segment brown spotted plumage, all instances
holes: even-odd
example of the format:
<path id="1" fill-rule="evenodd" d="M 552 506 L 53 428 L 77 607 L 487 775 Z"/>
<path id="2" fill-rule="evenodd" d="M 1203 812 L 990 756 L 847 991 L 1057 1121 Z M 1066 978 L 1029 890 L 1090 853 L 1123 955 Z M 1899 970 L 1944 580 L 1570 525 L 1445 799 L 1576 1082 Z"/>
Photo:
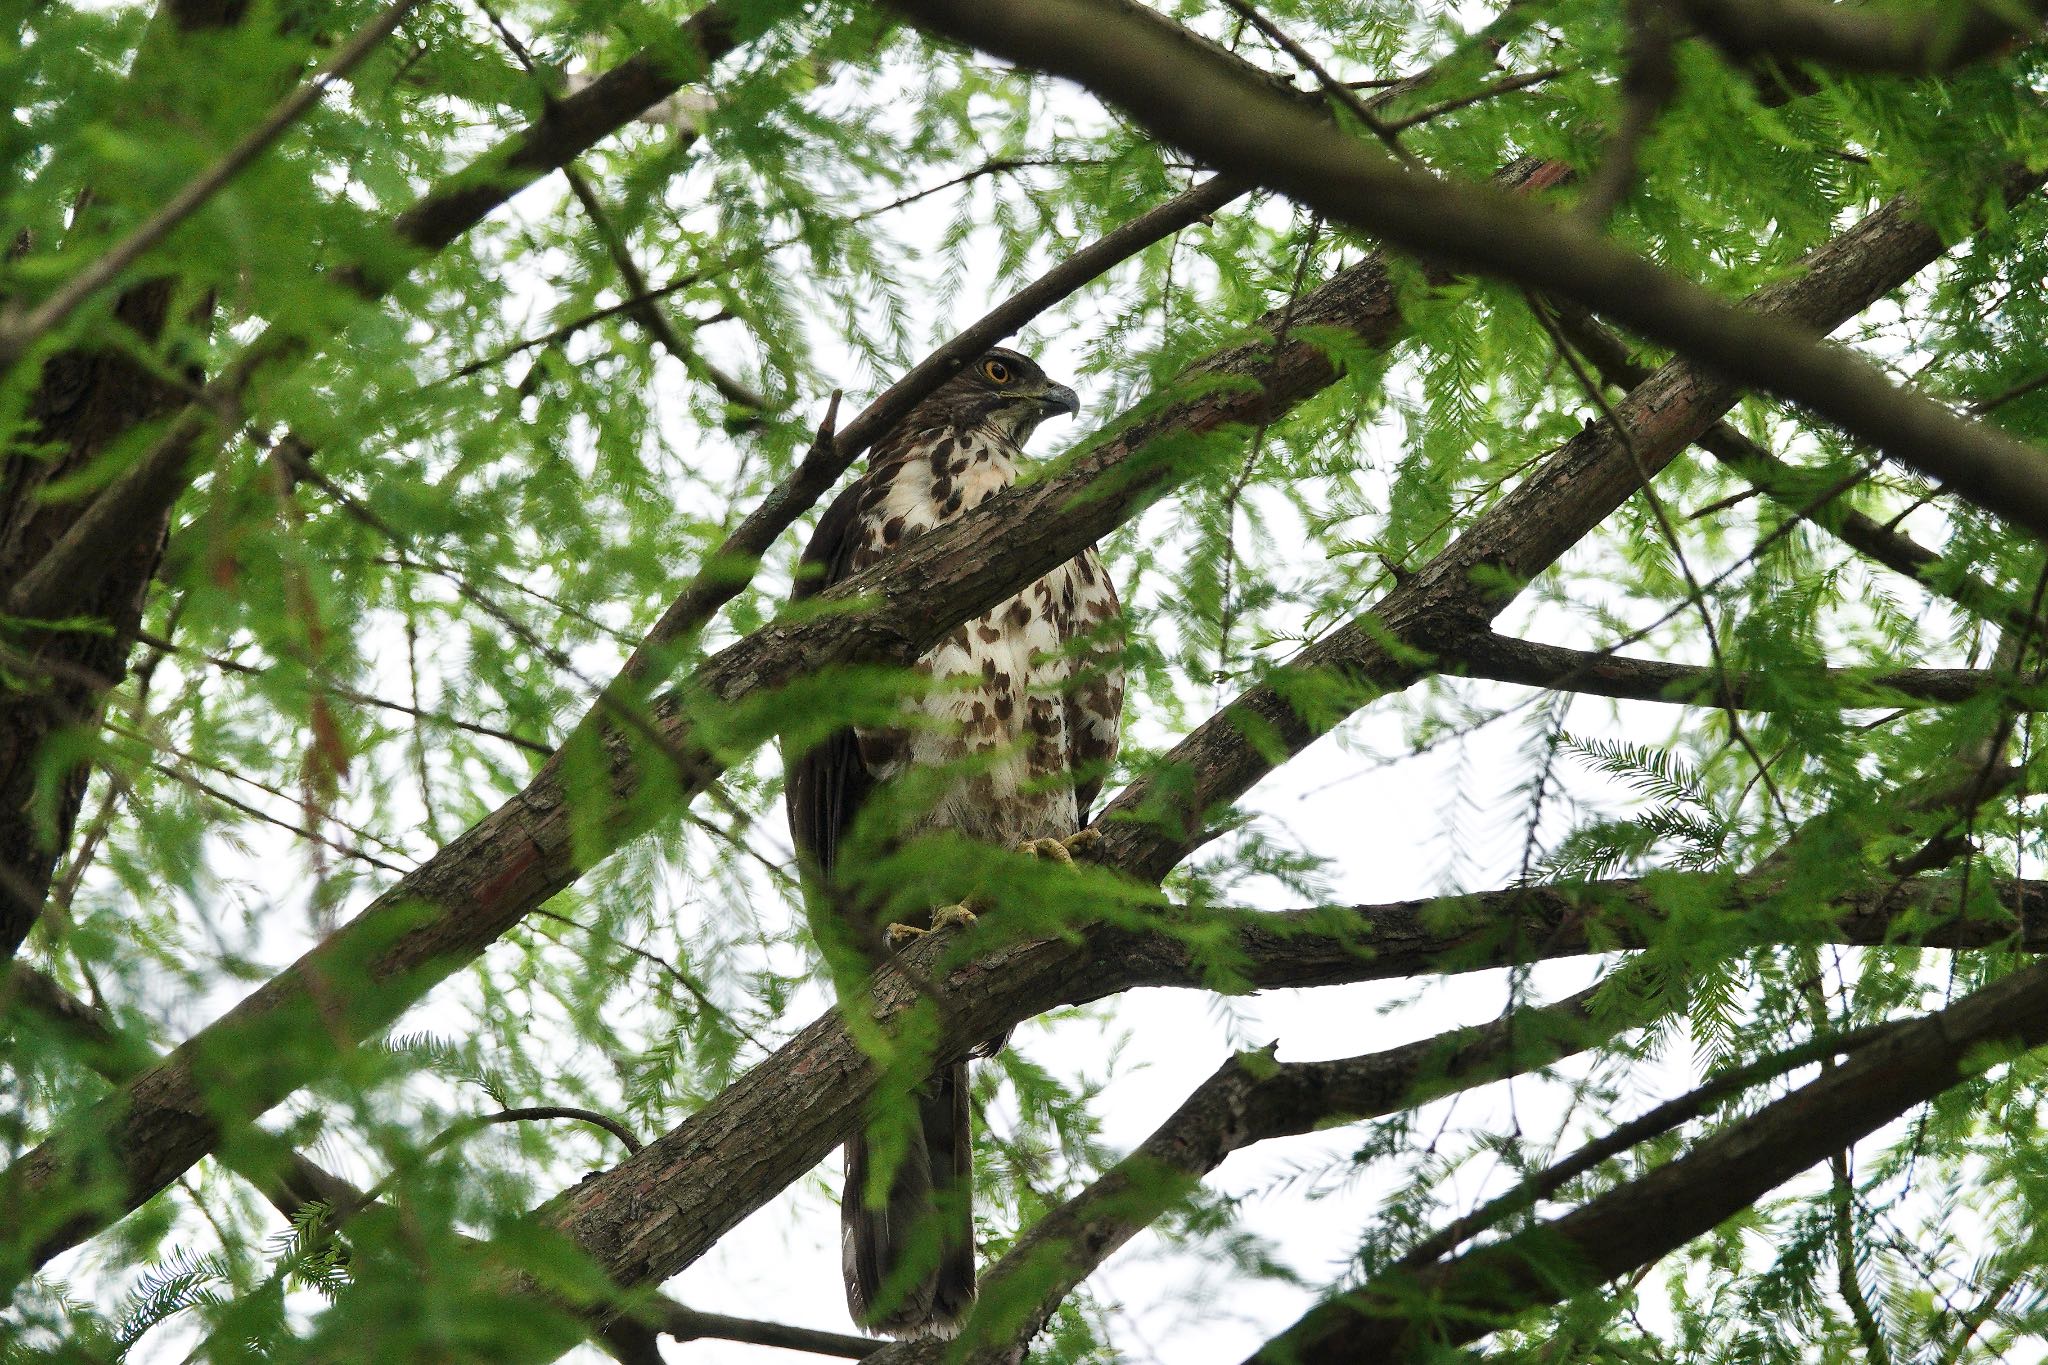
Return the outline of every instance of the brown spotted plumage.
<path id="1" fill-rule="evenodd" d="M 794 841 L 813 874 L 829 885 L 841 840 L 873 787 L 916 767 L 944 767 L 981 756 L 904 835 L 946 830 L 1008 849 L 1032 840 L 1069 838 L 1083 827 L 1117 746 L 1123 682 L 1103 635 L 1120 609 L 1107 573 L 1093 548 L 949 633 L 917 662 L 942 685 L 907 705 L 910 724 L 846 730 L 800 756 L 789 766 L 786 797 Z M 1024 443 L 1045 416 L 1076 412 L 1075 396 L 1019 353 L 998 347 L 940 388 L 874 449 L 867 472 L 829 507 L 806 553 L 796 596 L 806 596 L 889 557 L 905 542 L 977 506 L 1015 481 Z M 951 1335 L 974 1299 L 974 1273 L 966 1062 L 943 1068 L 917 1095 L 920 1124 L 881 1204 L 865 1200 L 870 1154 L 864 1137 L 848 1141 L 841 1221 L 848 1300 L 856 1322 L 896 1336 Z M 921 1260 L 930 1266 L 933 1219 L 939 1219 L 937 1263 L 914 1283 L 886 1283 L 901 1262 Z"/>

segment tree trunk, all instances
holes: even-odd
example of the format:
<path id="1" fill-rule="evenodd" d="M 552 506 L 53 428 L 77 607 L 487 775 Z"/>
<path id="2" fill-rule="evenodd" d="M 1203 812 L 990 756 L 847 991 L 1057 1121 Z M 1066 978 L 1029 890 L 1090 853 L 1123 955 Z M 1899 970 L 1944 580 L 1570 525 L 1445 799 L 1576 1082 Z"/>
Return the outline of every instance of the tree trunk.
<path id="1" fill-rule="evenodd" d="M 90 771 L 86 762 L 46 754 L 53 734 L 94 725 L 104 696 L 124 675 L 148 588 L 162 558 L 169 509 L 132 529 L 119 551 L 105 559 L 72 624 L 60 630 L 5 626 L 4 665 L 11 682 L 0 698 L 0 962 L 16 954 L 41 913 L 58 857 L 68 842 Z M 63 351 L 45 363 L 30 404 L 28 440 L 0 462 L 0 595 L 13 587 L 90 504 L 90 499 L 45 500 L 45 489 L 88 466 L 139 425 L 167 414 L 184 401 L 180 388 L 114 346 Z M 145 346 L 159 344 L 178 291 L 175 280 L 152 279 L 128 288 L 115 303 L 115 320 Z M 168 0 L 156 19 L 160 38 L 238 23 L 247 0 Z M 210 299 L 195 310 L 202 316 L 211 312 Z"/>

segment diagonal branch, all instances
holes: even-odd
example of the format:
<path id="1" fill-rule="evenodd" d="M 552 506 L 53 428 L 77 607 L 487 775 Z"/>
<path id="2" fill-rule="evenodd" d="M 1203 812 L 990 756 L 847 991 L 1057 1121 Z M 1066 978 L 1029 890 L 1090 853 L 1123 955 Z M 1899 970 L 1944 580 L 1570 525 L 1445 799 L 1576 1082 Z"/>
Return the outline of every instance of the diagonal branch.
<path id="1" fill-rule="evenodd" d="M 30 1012 L 83 1050 L 85 1061 L 101 1075 L 117 1083 L 133 1074 L 150 1050 L 112 1023 L 102 1012 L 76 997 L 43 972 L 15 962 L 0 977 L 0 1016 L 13 1008 Z M 699 1311 L 660 1294 L 635 1307 L 636 1319 L 677 1340 L 720 1339 L 849 1358 L 871 1355 L 882 1343 L 836 1333 Z M 272 1168 L 261 1154 L 239 1149 L 225 1158 L 231 1169 L 248 1179 L 291 1225 L 316 1204 L 326 1211 L 322 1223 L 331 1231 L 338 1231 L 353 1217 L 373 1206 L 376 1197 L 293 1151 Z M 597 1121 L 637 1149 L 638 1143 L 613 1120 L 581 1111 L 563 1111 Z M 511 1121 L 502 1114 L 486 1121 Z"/>
<path id="2" fill-rule="evenodd" d="M 900 0 L 899 6 L 923 25 L 1006 58 L 1077 81 L 1127 112 L 1154 134 L 1359 230 L 1460 268 L 1561 295 L 1617 320 L 1736 381 L 1796 402 L 2010 522 L 2048 538 L 2048 453 L 1892 384 L 1880 369 L 1850 352 L 1822 344 L 1813 328 L 1745 310 L 1611 243 L 1580 222 L 1479 186 L 1455 183 L 1409 170 L 1334 128 L 1272 89 L 1259 73 L 1132 0 L 1045 0 L 1029 6 L 987 6 L 967 0 Z"/>

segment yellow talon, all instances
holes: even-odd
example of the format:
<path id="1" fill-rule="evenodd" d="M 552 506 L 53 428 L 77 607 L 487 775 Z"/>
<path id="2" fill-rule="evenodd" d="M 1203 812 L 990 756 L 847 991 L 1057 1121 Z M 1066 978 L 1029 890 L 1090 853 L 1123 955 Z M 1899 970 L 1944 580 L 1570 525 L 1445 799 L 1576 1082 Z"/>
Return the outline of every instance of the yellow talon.
<path id="1" fill-rule="evenodd" d="M 893 922 L 885 927 L 884 936 L 890 948 L 900 950 L 927 934 L 927 930 L 907 923 Z"/>
<path id="2" fill-rule="evenodd" d="M 1018 847 L 1018 852 L 1069 866 L 1073 865 L 1075 854 L 1100 842 L 1101 834 L 1090 826 L 1064 839 L 1048 837 L 1025 840 Z"/>

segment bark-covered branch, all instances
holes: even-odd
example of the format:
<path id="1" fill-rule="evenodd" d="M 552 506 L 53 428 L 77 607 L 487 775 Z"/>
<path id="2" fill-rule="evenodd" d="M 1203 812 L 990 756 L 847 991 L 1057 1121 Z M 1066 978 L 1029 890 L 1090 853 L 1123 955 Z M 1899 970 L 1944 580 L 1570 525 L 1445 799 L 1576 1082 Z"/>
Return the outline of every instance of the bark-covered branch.
<path id="1" fill-rule="evenodd" d="M 2027 679 L 1971 668 L 1855 669 L 1778 665 L 1756 673 L 1730 674 L 1716 668 L 1561 647 L 1488 632 L 1461 643 L 1445 670 L 1468 676 L 1584 695 L 1744 710 L 1852 709 L 1960 702 L 2002 690 L 2017 709 L 2030 711 L 2042 707 Z"/>
<path id="2" fill-rule="evenodd" d="M 156 1053 L 118 1028 L 99 1010 L 73 995 L 45 973 L 16 962 L 0 973 L 0 1018 L 15 1010 L 31 1014 L 73 1045 L 91 1068 L 114 1083 L 125 1080 Z M 295 1224 L 314 1204 L 323 1207 L 325 1227 L 338 1233 L 352 1217 L 377 1205 L 377 1197 L 294 1151 L 273 1162 L 263 1154 L 238 1145 L 224 1157 L 229 1168 L 249 1181 L 289 1224 Z M 635 1305 L 634 1323 L 681 1341 L 711 1338 L 766 1345 L 845 1358 L 862 1358 L 880 1348 L 880 1343 L 848 1335 L 699 1311 L 660 1294 Z M 627 1330 L 623 1321 L 605 1332 Z"/>
<path id="3" fill-rule="evenodd" d="M 1862 1044 L 1838 1068 L 1707 1138 L 1678 1159 L 1559 1218 L 1451 1260 L 1389 1274 L 1318 1306 L 1246 1362 L 1285 1360 L 1311 1365 L 1418 1358 L 1434 1347 L 1465 1343 L 1512 1323 L 1517 1316 L 1653 1262 L 1754 1203 L 1765 1193 L 1921 1104 L 1982 1072 L 1978 1056 L 1988 1049 L 2037 1048 L 2048 1042 L 2048 962 L 2024 968 L 1937 1014 L 1898 1022 Z"/>
<path id="4" fill-rule="evenodd" d="M 2048 453 L 1892 384 L 1882 371 L 1848 351 L 1820 343 L 1813 327 L 1743 309 L 1611 243 L 1583 223 L 1488 190 L 1415 172 L 1327 124 L 1272 89 L 1262 75 L 1133 0 L 1047 0 L 1031 5 L 990 6 L 965 0 L 899 0 L 898 6 L 925 27 L 1026 65 L 1073 79 L 1123 109 L 1150 131 L 1229 173 L 1245 176 L 1352 227 L 1457 267 L 1570 298 L 1747 385 L 1798 403 L 2007 520 L 2048 538 Z"/>
<path id="5" fill-rule="evenodd" d="M 693 1309 L 669 1299 L 660 1299 L 637 1316 L 653 1329 L 680 1342 L 708 1339 L 726 1340 L 846 1359 L 869 1359 L 882 1350 L 886 1343 L 860 1336 L 735 1317 Z"/>

